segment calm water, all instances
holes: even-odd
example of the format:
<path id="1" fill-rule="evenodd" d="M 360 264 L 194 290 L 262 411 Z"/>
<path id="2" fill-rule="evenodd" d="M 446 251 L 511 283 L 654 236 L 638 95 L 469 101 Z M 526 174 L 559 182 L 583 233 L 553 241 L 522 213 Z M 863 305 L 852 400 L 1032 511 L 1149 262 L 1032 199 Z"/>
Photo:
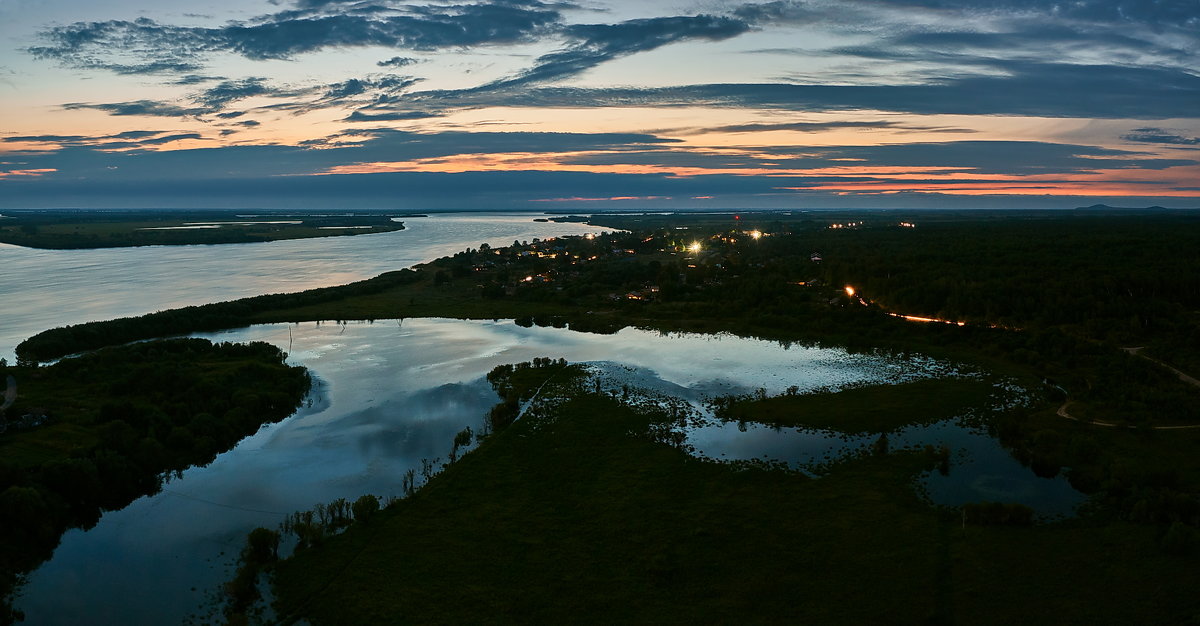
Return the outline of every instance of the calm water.
<path id="1" fill-rule="evenodd" d="M 307 366 L 318 380 L 310 406 L 281 423 L 266 427 L 205 467 L 190 469 L 157 495 L 140 499 L 123 510 L 106 514 L 92 530 L 67 532 L 52 560 L 32 574 L 18 605 L 35 624 L 119 623 L 176 623 L 199 608 L 219 583 L 229 577 L 229 565 L 251 528 L 277 525 L 285 514 L 339 497 L 354 498 L 364 493 L 396 495 L 405 470 L 419 469 L 422 459 L 446 458 L 455 433 L 468 426 L 478 429 L 489 407 L 498 400 L 483 376 L 495 366 L 545 356 L 592 363 L 602 384 L 613 390 L 634 386 L 677 397 L 697 407 L 709 395 L 746 392 L 762 387 L 775 394 L 794 384 L 802 389 L 897 381 L 953 374 L 954 367 L 927 358 L 889 359 L 829 349 L 814 349 L 726 336 L 670 335 L 627 329 L 610 336 L 584 334 L 562 329 L 521 327 L 509 322 L 418 319 L 375 323 L 266 325 L 202 336 L 227 341 L 266 340 L 289 350 L 293 362 Z M 981 485 L 1006 491 L 1041 489 L 1041 481 L 1018 465 L 997 464 L 981 456 L 985 471 L 949 475 L 972 500 L 988 499 L 974 485 L 981 476 L 992 476 Z M 785 445 L 789 433 L 747 428 L 745 434 L 734 427 L 728 437 L 709 437 L 728 453 L 737 446 L 754 458 L 766 453 L 745 435 Z M 984 452 L 1006 457 L 994 442 Z M 956 450 L 958 455 L 975 455 L 977 450 Z M 785 450 L 772 458 L 790 459 Z"/>
<path id="2" fill-rule="evenodd" d="M 0 358 L 13 359 L 14 346 L 40 331 L 59 326 L 140 314 L 182 306 L 208 303 L 268 293 L 290 292 L 349 283 L 481 245 L 507 245 L 511 242 L 598 231 L 585 225 L 533 222 L 535 214 L 436 214 L 426 218 L 403 218 L 406 230 L 387 233 L 242 244 L 123 248 L 88 250 L 34 250 L 0 243 Z"/>

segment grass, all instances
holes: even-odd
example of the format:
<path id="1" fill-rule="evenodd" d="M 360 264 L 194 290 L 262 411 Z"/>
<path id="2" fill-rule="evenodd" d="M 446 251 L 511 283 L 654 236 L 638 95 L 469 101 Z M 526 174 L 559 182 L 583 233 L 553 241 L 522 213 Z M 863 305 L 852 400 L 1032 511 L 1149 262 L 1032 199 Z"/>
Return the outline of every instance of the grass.
<path id="1" fill-rule="evenodd" d="M 1193 594 L 1198 562 L 1160 553 L 1154 527 L 1077 523 L 1027 528 L 961 527 L 957 514 L 934 509 L 917 498 L 908 480 L 929 462 L 915 452 L 848 460 L 819 481 L 783 471 L 729 466 L 697 460 L 677 449 L 639 436 L 652 420 L 604 396 L 584 394 L 563 403 L 549 422 L 521 421 L 495 435 L 416 493 L 368 522 L 279 563 L 274 577 L 279 614 L 315 623 L 682 623 L 686 622 L 817 623 L 1178 623 L 1200 613 L 1200 597 Z"/>
<path id="2" fill-rule="evenodd" d="M 833 393 L 778 396 L 761 400 L 749 399 L 734 402 L 725 415 L 725 419 L 757 422 L 770 425 L 825 429 L 849 434 L 886 433 L 914 423 L 932 423 L 959 415 L 968 408 L 981 404 L 987 397 L 992 388 L 988 382 L 971 379 L 939 378 L 899 384 L 887 384 L 855 388 Z"/>

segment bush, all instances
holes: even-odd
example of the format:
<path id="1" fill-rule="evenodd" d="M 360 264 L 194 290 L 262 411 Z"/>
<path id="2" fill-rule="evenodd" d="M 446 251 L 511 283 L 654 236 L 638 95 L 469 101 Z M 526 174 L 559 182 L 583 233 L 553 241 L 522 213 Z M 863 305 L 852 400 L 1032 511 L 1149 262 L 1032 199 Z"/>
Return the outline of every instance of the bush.
<path id="1" fill-rule="evenodd" d="M 353 503 L 352 507 L 353 517 L 356 522 L 365 522 L 375 513 L 380 509 L 380 504 L 379 499 L 375 496 L 370 494 L 366 494 L 361 496 Z"/>

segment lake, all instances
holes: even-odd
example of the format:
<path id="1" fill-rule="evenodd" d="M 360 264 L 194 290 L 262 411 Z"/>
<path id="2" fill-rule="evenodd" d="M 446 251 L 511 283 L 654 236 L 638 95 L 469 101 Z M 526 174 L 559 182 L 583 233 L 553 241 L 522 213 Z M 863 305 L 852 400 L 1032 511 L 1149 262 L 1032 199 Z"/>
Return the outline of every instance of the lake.
<path id="1" fill-rule="evenodd" d="M 793 385 L 805 390 L 963 374 L 952 364 L 924 357 L 896 357 L 794 346 L 724 335 L 670 334 L 628 329 L 613 335 L 597 335 L 552 328 L 525 328 L 508 321 L 411 319 L 342 324 L 330 323 L 270 324 L 198 336 L 220 341 L 268 341 L 289 351 L 291 362 L 309 367 L 316 381 L 307 405 L 282 423 L 266 426 L 206 467 L 188 469 L 156 495 L 139 499 L 125 509 L 105 514 L 93 529 L 68 531 L 52 559 L 32 574 L 17 604 L 34 624 L 122 623 L 176 623 L 202 609 L 220 583 L 230 577 L 232 563 L 248 531 L 257 526 L 275 527 L 286 514 L 341 497 L 353 499 L 362 494 L 399 495 L 402 474 L 426 461 L 447 458 L 455 433 L 467 427 L 479 429 L 489 408 L 499 400 L 484 377 L 494 366 L 546 356 L 588 363 L 607 390 L 634 388 L 677 397 L 699 409 L 707 396 L 765 389 L 776 394 Z M 954 448 L 956 459 L 942 489 L 926 487 L 935 502 L 992 499 L 999 493 L 1035 505 L 1069 506 L 1083 499 L 1060 479 L 1041 479 L 1011 459 L 994 440 L 949 422 L 907 436 L 913 443 L 945 441 Z M 723 428 L 724 435 L 701 426 L 685 434 L 709 456 L 763 457 L 799 463 L 809 445 L 799 429 Z"/>

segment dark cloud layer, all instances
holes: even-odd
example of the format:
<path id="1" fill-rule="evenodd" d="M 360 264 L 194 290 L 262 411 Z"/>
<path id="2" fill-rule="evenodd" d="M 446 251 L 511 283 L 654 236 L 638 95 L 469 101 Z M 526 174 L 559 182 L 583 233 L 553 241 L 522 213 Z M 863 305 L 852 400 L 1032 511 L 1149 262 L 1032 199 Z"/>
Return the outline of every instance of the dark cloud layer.
<path id="1" fill-rule="evenodd" d="M 439 117 L 440 114 L 422 111 L 402 111 L 378 113 L 372 113 L 368 111 L 360 110 L 356 110 L 346 117 L 344 121 L 355 122 L 375 122 L 392 121 L 415 120 Z"/>
<path id="2" fill-rule="evenodd" d="M 69 110 L 90 109 L 103 111 L 115 116 L 141 116 L 164 117 L 175 117 L 175 118 L 196 116 L 208 112 L 206 108 L 196 107 L 185 107 L 170 103 L 147 100 L 129 101 L 131 102 L 109 103 L 67 103 L 62 105 L 64 109 Z"/>
<path id="3" fill-rule="evenodd" d="M 1098 170 L 1123 169 L 1157 170 L 1200 163 L 1196 160 L 1159 158 L 1148 153 L 1080 145 L 1030 141 L 953 141 L 853 146 L 792 146 L 754 147 L 746 154 L 674 150 L 669 146 L 637 151 L 628 150 L 569 157 L 565 162 L 586 165 L 605 165 L 628 164 L 672 167 L 771 170 L 803 170 L 847 166 L 867 168 L 892 167 L 920 169 L 943 168 L 979 175 L 1004 175 L 1011 176 L 1085 174 Z"/>
<path id="4" fill-rule="evenodd" d="M 711 84 L 656 88 L 535 88 L 516 93 L 477 94 L 471 91 L 431 91 L 411 94 L 414 102 L 453 107 L 496 105 L 562 107 L 647 106 L 698 106 L 741 107 L 798 111 L 881 110 L 923 114 L 1000 115 L 1062 117 L 1154 119 L 1195 116 L 1200 96 L 1200 76 L 1179 70 L 1157 67 L 1140 68 L 1112 65 L 1080 65 L 1032 62 L 1005 64 L 1011 74 L 955 77 L 940 81 L 908 85 L 843 85 L 760 83 Z"/>
<path id="5" fill-rule="evenodd" d="M 564 32 L 573 42 L 565 49 L 539 57 L 533 67 L 513 77 L 486 85 L 482 89 L 505 87 L 545 81 L 576 75 L 612 59 L 654 49 L 670 43 L 691 39 L 718 40 L 730 38 L 748 31 L 750 27 L 746 22 L 726 17 L 699 15 L 690 17 L 668 17 L 632 20 L 615 24 L 593 24 L 568 26 Z"/>
<path id="6" fill-rule="evenodd" d="M 747 173 L 775 170 L 773 186 L 791 170 L 814 170 L 854 166 L 868 172 L 871 168 L 910 168 L 914 171 L 948 168 L 980 177 L 1084 174 L 1102 170 L 1157 170 L 1200 163 L 1196 160 L 1158 157 L 1147 153 L 1080 145 L 1025 141 L 962 141 L 865 146 L 799 146 L 755 147 L 744 153 L 726 149 L 718 153 L 693 151 L 678 147 L 680 142 L 652 135 L 624 133 L 500 133 L 452 131 L 436 133 L 417 133 L 378 128 L 347 131 L 299 146 L 269 145 L 242 145 L 171 151 L 137 150 L 106 152 L 112 141 L 125 140 L 145 147 L 198 135 L 160 132 L 151 137 L 124 138 L 109 136 L 88 140 L 74 136 L 8 137 L 5 142 L 30 141 L 56 142 L 63 146 L 61 150 L 23 155 L 21 169 L 53 169 L 61 174 L 44 178 L 47 185 L 63 180 L 90 179 L 98 181 L 123 180 L 265 178 L 280 176 L 302 177 L 353 164 L 451 158 L 467 154 L 544 154 L 581 153 L 561 160 L 568 164 L 597 166 L 614 165 L 654 165 L 669 168 L 747 169 Z M 803 177 L 806 181 L 851 180 L 855 177 Z"/>
<path id="7" fill-rule="evenodd" d="M 232 22 L 220 27 L 171 26 L 146 18 L 75 23 L 54 27 L 40 33 L 46 44 L 27 49 L 34 57 L 56 60 L 73 67 L 109 69 L 121 73 L 194 72 L 213 53 L 234 53 L 250 59 L 287 59 L 303 53 L 338 47 L 380 46 L 424 50 L 526 41 L 560 20 L 559 12 L 536 3 L 501 2 L 408 7 L 404 13 L 382 5 L 370 5 L 357 13 L 322 13 L 286 11 L 249 22 Z"/>
<path id="8" fill-rule="evenodd" d="M 745 19 L 758 21 L 775 20 L 809 21 L 834 18 L 847 4 L 850 9 L 871 8 L 921 9 L 981 16 L 1012 15 L 1124 25 L 1133 24 L 1179 28 L 1200 28 L 1200 5 L 1193 0 L 1074 0 L 1070 2 L 1048 2 L 1044 0 L 873 0 L 869 2 L 846 2 L 824 7 L 804 0 L 775 0 L 769 2 L 749 3 L 737 8 L 734 13 Z"/>
<path id="9" fill-rule="evenodd" d="M 231 178 L 216 186 L 205 180 L 168 178 L 131 182 L 123 180 L 68 180 L 56 184 L 51 194 L 42 180 L 12 180 L 0 205 L 33 207 L 60 206 L 168 207 L 191 206 L 180 200 L 201 201 L 205 206 L 307 208 L 376 208 L 382 206 L 419 209 L 475 209 L 479 207 L 523 209 L 586 208 L 604 207 L 603 203 L 537 201 L 567 198 L 610 197 L 616 189 L 623 196 L 659 197 L 663 200 L 640 200 L 620 205 L 631 208 L 650 206 L 669 208 L 715 205 L 697 197 L 721 197 L 721 206 L 806 208 L 811 207 L 932 207 L 961 208 L 968 204 L 962 196 L 927 193 L 898 193 L 883 195 L 849 195 L 818 191 L 783 191 L 780 187 L 806 188 L 817 181 L 804 178 L 771 178 L 723 175 L 680 177 L 650 174 L 602 174 L 579 172 L 509 172 L 424 173 L 420 172 L 299 177 Z M 1195 206 L 1195 200 L 1156 197 L 1152 188 L 1144 196 L 1116 198 L 1097 197 L 996 195 L 970 198 L 970 206 L 1010 209 L 1022 207 L 1068 208 L 1101 202 L 1121 206 L 1132 205 Z M 107 205 L 95 203 L 97 198 L 122 198 Z"/>
<path id="10" fill-rule="evenodd" d="M 9 136 L 0 138 L 0 143 L 34 143 L 47 144 L 56 148 L 77 148 L 84 147 L 96 150 L 122 150 L 161 145 L 185 139 L 204 139 L 199 133 L 187 133 L 168 131 L 148 131 L 128 131 L 116 134 L 92 136 L 76 135 L 31 135 Z"/>
<path id="11" fill-rule="evenodd" d="M 1147 127 L 1134 129 L 1131 133 L 1121 136 L 1124 140 L 1141 143 L 1158 144 L 1173 146 L 1200 146 L 1200 137 L 1188 137 L 1172 133 L 1160 128 Z"/>

